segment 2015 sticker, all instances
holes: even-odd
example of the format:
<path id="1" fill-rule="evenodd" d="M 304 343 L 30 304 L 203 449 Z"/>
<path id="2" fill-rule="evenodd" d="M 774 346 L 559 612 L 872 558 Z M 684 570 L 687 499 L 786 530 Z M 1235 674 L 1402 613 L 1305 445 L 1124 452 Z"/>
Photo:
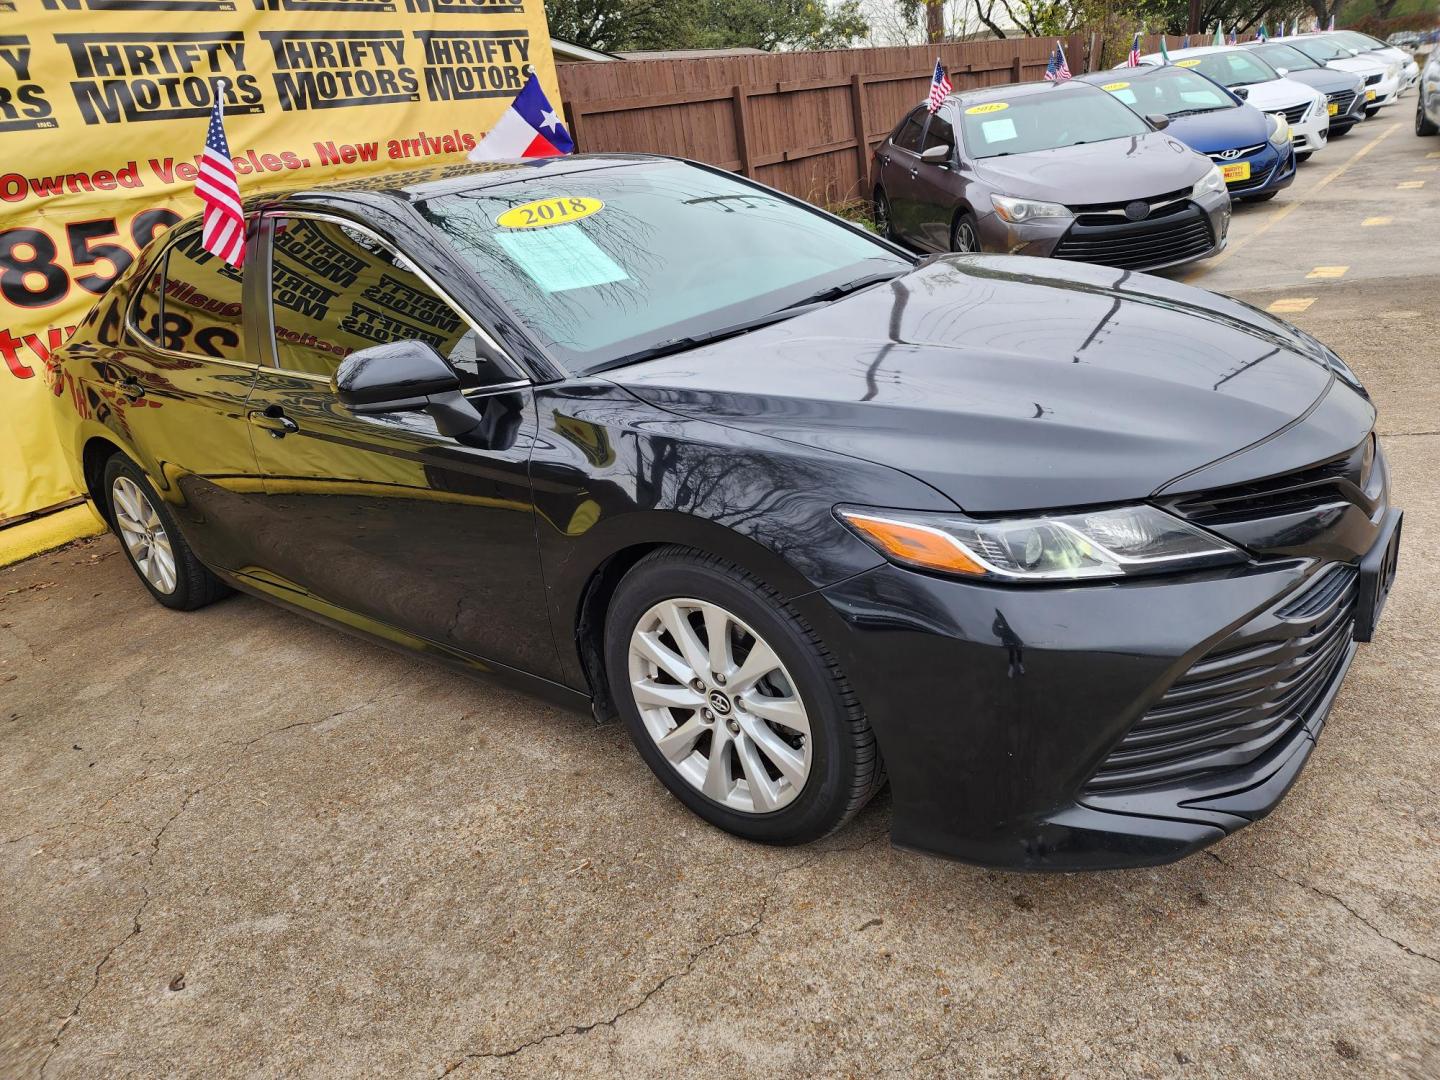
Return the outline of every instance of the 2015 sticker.
<path id="1" fill-rule="evenodd" d="M 1131 84 L 1126 81 L 1110 82 L 1103 85 L 1102 89 L 1106 91 L 1112 92 L 1128 88 Z"/>
<path id="2" fill-rule="evenodd" d="M 1197 58 L 1192 58 L 1190 59 L 1183 59 L 1175 62 L 1175 66 L 1188 68 L 1198 66 L 1201 62 L 1201 60 Z"/>
<path id="3" fill-rule="evenodd" d="M 515 229 L 544 227 L 574 222 L 599 212 L 605 206 L 602 200 L 585 197 L 566 197 L 562 196 L 539 200 L 517 206 L 505 211 L 496 220 L 501 227 Z"/>
<path id="4" fill-rule="evenodd" d="M 992 102 L 983 104 L 972 106 L 965 110 L 967 114 L 980 114 L 991 113 L 1001 111 L 1009 108 L 1009 104 L 1004 102 Z"/>

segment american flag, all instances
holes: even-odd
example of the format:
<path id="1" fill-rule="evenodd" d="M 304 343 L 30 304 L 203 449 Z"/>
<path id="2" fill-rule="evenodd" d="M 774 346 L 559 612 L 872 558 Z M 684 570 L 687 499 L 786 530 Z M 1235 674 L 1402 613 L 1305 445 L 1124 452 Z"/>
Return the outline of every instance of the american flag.
<path id="1" fill-rule="evenodd" d="M 1055 50 L 1050 56 L 1045 75 L 1046 80 L 1054 82 L 1061 82 L 1071 79 L 1072 75 L 1065 57 L 1061 43 L 1057 41 Z"/>
<path id="2" fill-rule="evenodd" d="M 238 269 L 244 263 L 245 231 L 238 180 L 223 127 L 223 85 L 217 88 L 204 149 L 194 190 L 204 204 L 202 242 L 203 248 Z"/>
<path id="3" fill-rule="evenodd" d="M 1141 33 L 1136 32 L 1133 37 L 1131 46 L 1127 60 L 1127 66 L 1132 67 L 1138 67 L 1140 62 Z"/>
<path id="4" fill-rule="evenodd" d="M 937 58 L 928 99 L 928 111 L 932 114 L 939 110 L 952 90 L 952 84 L 942 67 L 939 59 Z"/>

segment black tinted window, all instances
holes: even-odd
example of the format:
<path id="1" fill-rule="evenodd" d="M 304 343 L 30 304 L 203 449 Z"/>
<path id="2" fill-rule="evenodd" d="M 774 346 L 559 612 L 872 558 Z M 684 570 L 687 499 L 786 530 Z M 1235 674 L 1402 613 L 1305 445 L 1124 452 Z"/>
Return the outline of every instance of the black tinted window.
<path id="1" fill-rule="evenodd" d="M 926 114 L 925 109 L 919 109 L 911 114 L 894 137 L 893 142 L 897 147 L 918 153 L 923 129 L 923 119 Z"/>
<path id="2" fill-rule="evenodd" d="M 203 249 L 199 228 L 187 232 L 169 250 L 165 258 L 162 311 L 154 312 L 152 300 L 149 322 L 136 319 L 140 326 L 157 344 L 168 350 L 241 362 L 245 360 L 242 317 L 242 272 Z"/>
<path id="3" fill-rule="evenodd" d="M 402 257 L 364 231 L 329 222 L 302 218 L 277 218 L 273 224 L 271 293 L 278 366 L 285 370 L 329 377 L 348 354 L 368 347 L 400 340 L 425 341 L 447 358 L 469 387 L 500 381 L 478 350 L 479 338 L 458 312 L 429 288 Z"/>
<path id="4" fill-rule="evenodd" d="M 937 113 L 931 117 L 928 131 L 924 132 L 921 147 L 922 151 L 938 146 L 954 147 L 955 141 L 954 132 L 949 120 L 946 119 L 943 113 Z"/>

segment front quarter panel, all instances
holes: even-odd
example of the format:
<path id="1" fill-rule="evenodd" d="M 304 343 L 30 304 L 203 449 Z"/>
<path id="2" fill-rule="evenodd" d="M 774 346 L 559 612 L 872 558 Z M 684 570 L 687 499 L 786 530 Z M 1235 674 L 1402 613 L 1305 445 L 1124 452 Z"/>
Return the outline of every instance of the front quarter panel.
<path id="1" fill-rule="evenodd" d="M 833 506 L 848 503 L 953 511 L 955 505 L 932 488 L 904 474 L 868 462 L 705 421 L 682 417 L 641 401 L 610 382 L 594 378 L 541 388 L 537 393 L 539 429 L 532 470 L 542 560 L 551 614 L 568 684 L 582 690 L 587 682 L 575 635 L 582 599 L 594 573 L 616 554 L 661 544 L 683 545 L 725 558 L 750 571 L 787 598 L 802 596 L 881 564 L 885 560 L 836 521 Z"/>

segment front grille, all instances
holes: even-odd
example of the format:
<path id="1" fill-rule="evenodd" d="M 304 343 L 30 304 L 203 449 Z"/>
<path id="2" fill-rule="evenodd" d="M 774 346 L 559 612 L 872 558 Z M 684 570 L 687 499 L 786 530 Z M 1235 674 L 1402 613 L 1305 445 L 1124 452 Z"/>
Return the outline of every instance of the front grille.
<path id="1" fill-rule="evenodd" d="M 1212 152 L 1207 155 L 1212 161 L 1221 164 L 1230 164 L 1263 150 L 1267 144 L 1263 143 L 1241 148 L 1237 151 Z"/>
<path id="2" fill-rule="evenodd" d="M 1348 113 L 1356 97 L 1355 91 L 1348 91 L 1337 92 L 1327 95 L 1328 102 L 1337 106 L 1337 115 L 1344 115 Z"/>
<path id="3" fill-rule="evenodd" d="M 1365 86 L 1373 86 L 1379 84 L 1383 78 L 1383 73 L 1377 73 L 1366 77 L 1365 82 Z"/>
<path id="4" fill-rule="evenodd" d="M 1288 122 L 1293 125 L 1299 123 L 1311 107 L 1309 103 L 1304 103 L 1282 110 Z"/>
<path id="5" fill-rule="evenodd" d="M 1123 737 L 1085 787 L 1088 794 L 1142 788 L 1239 768 L 1251 763 L 1304 725 L 1343 671 L 1353 635 L 1358 576 L 1356 567 L 1336 564 L 1316 574 L 1297 597 L 1248 621 L 1194 663 Z"/>
<path id="6" fill-rule="evenodd" d="M 1375 505 L 1368 491 L 1374 460 L 1374 437 L 1367 437 L 1360 445 L 1346 454 L 1299 471 L 1242 484 L 1181 496 L 1170 503 L 1170 509 L 1196 524 L 1213 527 L 1298 513 L 1341 502 L 1356 504 L 1369 513 Z"/>
<path id="7" fill-rule="evenodd" d="M 1164 207 L 1156 216 L 1137 222 L 1129 222 L 1111 215 L 1080 216 L 1054 248 L 1053 256 L 1061 259 L 1092 262 L 1124 269 L 1144 269 L 1202 256 L 1212 248 L 1215 242 L 1207 216 L 1197 207 L 1187 201 Z"/>

